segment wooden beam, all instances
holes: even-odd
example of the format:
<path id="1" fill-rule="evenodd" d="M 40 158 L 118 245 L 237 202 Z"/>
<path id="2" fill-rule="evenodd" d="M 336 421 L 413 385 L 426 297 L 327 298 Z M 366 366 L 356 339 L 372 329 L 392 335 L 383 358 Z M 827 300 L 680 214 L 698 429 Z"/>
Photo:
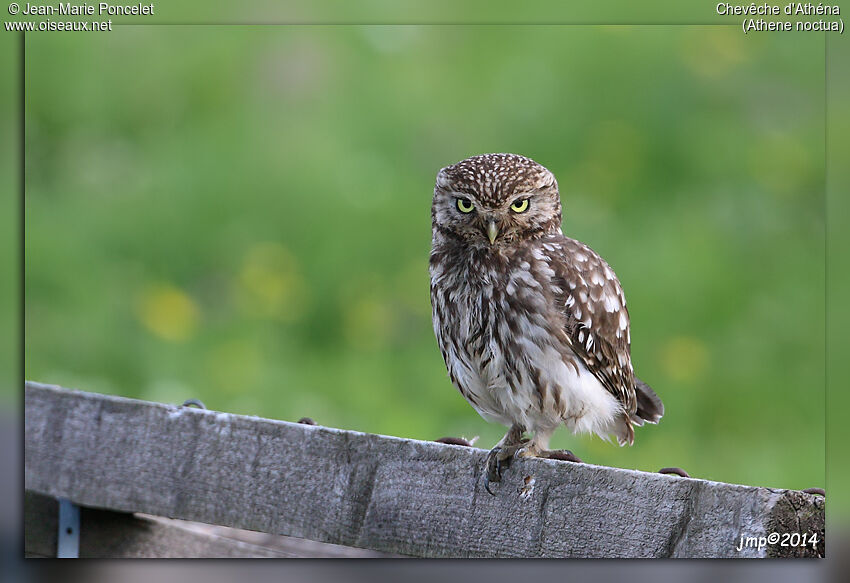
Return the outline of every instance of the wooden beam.
<path id="1" fill-rule="evenodd" d="M 55 497 L 66 497 L 83 506 L 149 514 L 284 535 L 390 553 L 426 557 L 713 557 L 824 556 L 824 498 L 796 491 L 761 488 L 536 458 L 516 461 L 490 495 L 483 487 L 485 450 L 369 434 L 154 403 L 27 383 L 25 394 L 25 485 L 28 490 Z M 817 535 L 815 547 L 740 546 L 741 537 L 766 537 L 773 531 Z"/>
<path id="2" fill-rule="evenodd" d="M 294 538 L 144 515 L 139 515 L 82 507 L 81 512 L 81 526 L 79 550 L 79 558 L 334 558 L 381 557 L 386 555 L 372 551 Z M 30 557 L 56 557 L 57 546 L 58 504 L 56 499 L 26 491 L 24 505 L 25 556 Z"/>

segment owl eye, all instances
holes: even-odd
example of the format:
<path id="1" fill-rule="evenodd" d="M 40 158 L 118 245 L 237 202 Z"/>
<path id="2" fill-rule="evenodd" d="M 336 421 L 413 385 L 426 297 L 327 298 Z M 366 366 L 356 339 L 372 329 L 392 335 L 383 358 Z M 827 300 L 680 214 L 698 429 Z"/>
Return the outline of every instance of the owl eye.
<path id="1" fill-rule="evenodd" d="M 457 198 L 457 207 L 460 212 L 465 213 L 469 213 L 474 210 L 474 206 L 472 202 L 468 199 L 464 198 Z"/>
<path id="2" fill-rule="evenodd" d="M 514 212 L 519 213 L 523 213 L 528 209 L 529 205 L 529 198 L 517 200 L 512 203 L 510 207 Z"/>

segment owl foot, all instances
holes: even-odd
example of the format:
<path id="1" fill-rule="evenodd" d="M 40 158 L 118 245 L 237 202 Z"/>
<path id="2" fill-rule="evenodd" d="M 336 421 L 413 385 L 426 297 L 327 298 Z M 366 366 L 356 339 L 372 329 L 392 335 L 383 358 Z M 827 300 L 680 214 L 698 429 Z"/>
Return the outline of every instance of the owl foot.
<path id="1" fill-rule="evenodd" d="M 529 440 L 525 439 L 520 442 L 509 445 L 498 445 L 489 452 L 486 462 L 486 469 L 487 469 L 485 489 L 492 495 L 494 495 L 488 486 L 492 482 L 501 482 L 502 473 L 510 466 L 511 461 L 517 453 L 520 450 L 527 445 Z"/>

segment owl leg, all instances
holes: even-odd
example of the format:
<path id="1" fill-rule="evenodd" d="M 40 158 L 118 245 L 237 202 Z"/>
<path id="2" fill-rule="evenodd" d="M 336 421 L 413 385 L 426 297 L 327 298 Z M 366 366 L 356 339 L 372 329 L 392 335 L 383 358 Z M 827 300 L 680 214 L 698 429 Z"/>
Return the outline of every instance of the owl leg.
<path id="1" fill-rule="evenodd" d="M 500 441 L 488 454 L 486 463 L 487 473 L 487 483 L 485 486 L 489 493 L 489 482 L 500 482 L 503 470 L 507 468 L 516 452 L 527 444 L 528 440 L 523 438 L 523 434 L 525 429 L 522 425 L 514 424 Z"/>

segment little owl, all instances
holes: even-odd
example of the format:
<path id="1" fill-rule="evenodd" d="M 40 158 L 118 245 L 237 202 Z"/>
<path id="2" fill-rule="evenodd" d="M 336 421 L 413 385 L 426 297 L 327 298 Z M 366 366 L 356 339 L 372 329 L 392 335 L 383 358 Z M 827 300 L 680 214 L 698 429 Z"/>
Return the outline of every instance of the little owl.
<path id="1" fill-rule="evenodd" d="M 548 169 L 530 159 L 514 154 L 477 155 L 438 171 L 432 205 L 432 248 L 430 256 L 430 285 L 434 331 L 452 383 L 483 418 L 511 427 L 488 456 L 488 481 L 500 481 L 502 468 L 516 455 L 578 460 L 569 452 L 547 451 L 550 435 L 563 423 L 575 433 L 592 432 L 606 439 L 613 434 L 621 445 L 634 443 L 633 425 L 658 422 L 664 412 L 663 404 L 651 388 L 635 377 L 630 355 L 629 317 L 622 288 L 610 266 L 587 245 L 563 235 L 561 228 L 561 204 L 556 179 Z"/>

